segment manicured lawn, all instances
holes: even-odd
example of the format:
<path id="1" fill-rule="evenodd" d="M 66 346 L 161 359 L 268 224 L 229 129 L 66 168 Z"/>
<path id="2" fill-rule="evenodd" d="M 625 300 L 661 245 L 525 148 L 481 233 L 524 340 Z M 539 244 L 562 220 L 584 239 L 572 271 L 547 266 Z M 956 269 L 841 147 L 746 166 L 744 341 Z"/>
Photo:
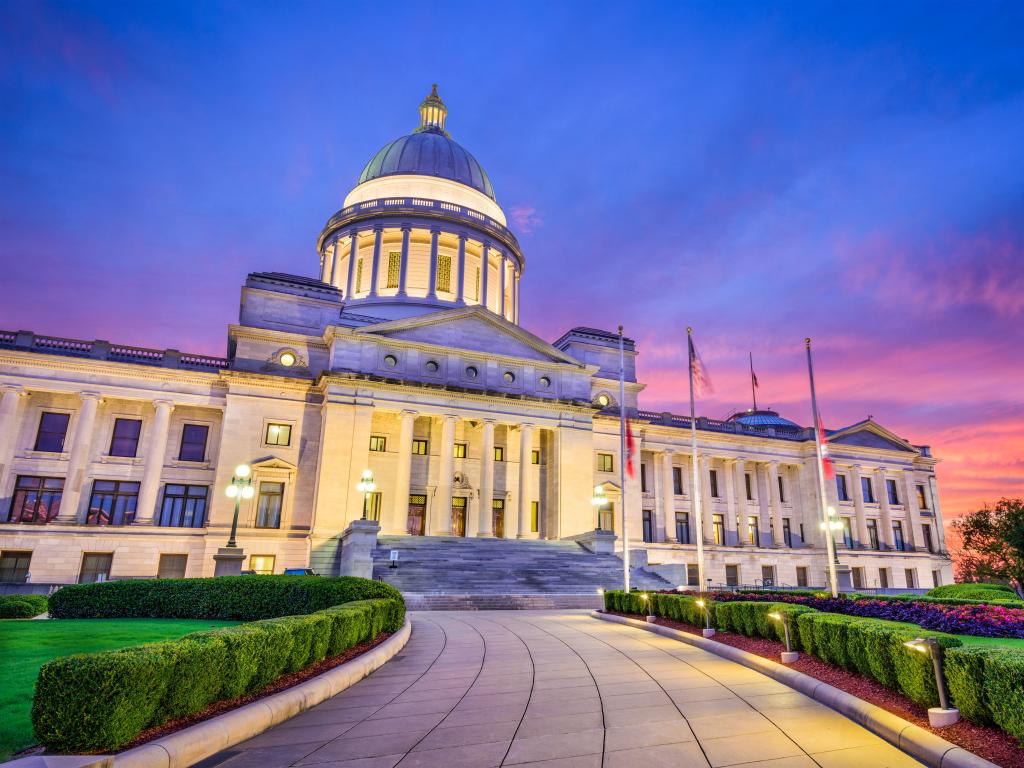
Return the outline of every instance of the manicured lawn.
<path id="1" fill-rule="evenodd" d="M 240 623 L 202 620 L 147 619 L 99 619 L 91 620 L 0 620 L 0 646 L 3 656 L 3 683 L 0 687 L 0 761 L 8 759 L 12 754 L 35 744 L 30 717 L 34 685 L 40 666 L 51 658 L 78 653 L 115 649 L 147 642 L 176 638 L 192 632 Z"/>
<path id="2" fill-rule="evenodd" d="M 1007 638 L 985 637 L 962 635 L 956 635 L 965 645 L 978 645 L 990 647 L 1004 647 L 1024 650 L 1024 639 L 1016 638 Z"/>

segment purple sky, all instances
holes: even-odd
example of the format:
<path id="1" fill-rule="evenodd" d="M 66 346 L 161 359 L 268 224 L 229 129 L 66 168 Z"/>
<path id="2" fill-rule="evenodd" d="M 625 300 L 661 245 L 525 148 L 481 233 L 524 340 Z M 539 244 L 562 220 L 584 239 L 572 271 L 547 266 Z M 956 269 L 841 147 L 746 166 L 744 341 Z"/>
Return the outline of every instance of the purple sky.
<path id="1" fill-rule="evenodd" d="M 802 338 L 814 336 L 821 407 L 829 428 L 871 416 L 910 440 L 934 446 L 948 515 L 1006 495 L 1024 495 L 1024 164 L 1024 4 L 1002 3 L 516 3 L 495 11 L 480 3 L 73 2 L 0 1 L 0 276 L 0 328 L 221 354 L 247 271 L 316 272 L 315 237 L 378 147 L 416 126 L 416 106 L 435 80 L 450 110 L 448 129 L 485 165 L 525 250 L 522 323 L 550 341 L 575 324 L 612 328 L 621 322 L 640 345 L 645 408 L 685 410 L 685 325 L 692 325 L 716 389 L 700 411 L 714 418 L 749 405 L 748 352 L 752 350 L 761 386 L 758 400 L 805 424 L 810 421 Z"/>

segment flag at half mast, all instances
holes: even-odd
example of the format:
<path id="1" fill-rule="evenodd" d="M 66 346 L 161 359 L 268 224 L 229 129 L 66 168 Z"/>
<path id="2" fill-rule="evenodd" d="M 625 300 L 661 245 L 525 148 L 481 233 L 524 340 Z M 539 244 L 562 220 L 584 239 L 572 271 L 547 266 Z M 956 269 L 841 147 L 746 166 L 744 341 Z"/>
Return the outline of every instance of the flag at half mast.
<path id="1" fill-rule="evenodd" d="M 697 351 L 693 342 L 692 334 L 688 334 L 689 357 L 689 361 L 694 387 L 694 394 L 699 397 L 704 395 L 713 393 L 713 389 L 708 371 L 701 357 Z"/>

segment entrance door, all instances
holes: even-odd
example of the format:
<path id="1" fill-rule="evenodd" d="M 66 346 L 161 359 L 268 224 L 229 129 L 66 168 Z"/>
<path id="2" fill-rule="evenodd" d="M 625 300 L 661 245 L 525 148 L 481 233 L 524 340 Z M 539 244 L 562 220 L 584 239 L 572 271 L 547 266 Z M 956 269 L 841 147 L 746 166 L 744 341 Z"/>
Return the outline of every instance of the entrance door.
<path id="1" fill-rule="evenodd" d="M 425 534 L 426 502 L 426 495 L 410 495 L 409 502 L 407 520 L 407 531 L 410 535 L 421 536 Z"/>
<path id="2" fill-rule="evenodd" d="M 493 513 L 494 533 L 495 537 L 501 538 L 505 537 L 504 521 L 505 503 L 503 499 L 495 499 L 493 502 Z"/>
<path id="3" fill-rule="evenodd" d="M 453 497 L 452 502 L 452 531 L 454 536 L 465 537 L 466 533 L 466 497 Z"/>

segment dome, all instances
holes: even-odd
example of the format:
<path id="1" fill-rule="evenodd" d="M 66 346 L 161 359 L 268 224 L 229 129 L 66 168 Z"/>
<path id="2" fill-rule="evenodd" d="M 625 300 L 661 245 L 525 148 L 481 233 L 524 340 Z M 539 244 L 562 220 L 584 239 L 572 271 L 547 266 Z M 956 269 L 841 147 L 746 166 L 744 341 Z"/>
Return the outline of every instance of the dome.
<path id="1" fill-rule="evenodd" d="M 394 175 L 416 175 L 438 177 L 461 183 L 484 194 L 492 200 L 496 200 L 491 181 L 480 164 L 467 150 L 450 138 L 444 127 L 447 110 L 438 96 L 435 84 L 432 92 L 420 106 L 421 124 L 412 134 L 395 139 L 379 150 L 364 168 L 359 178 L 359 184 L 382 177 Z"/>
<path id="2" fill-rule="evenodd" d="M 728 419 L 751 427 L 796 430 L 802 429 L 798 424 L 782 417 L 776 411 L 766 410 L 755 410 L 751 409 L 734 415 Z"/>

